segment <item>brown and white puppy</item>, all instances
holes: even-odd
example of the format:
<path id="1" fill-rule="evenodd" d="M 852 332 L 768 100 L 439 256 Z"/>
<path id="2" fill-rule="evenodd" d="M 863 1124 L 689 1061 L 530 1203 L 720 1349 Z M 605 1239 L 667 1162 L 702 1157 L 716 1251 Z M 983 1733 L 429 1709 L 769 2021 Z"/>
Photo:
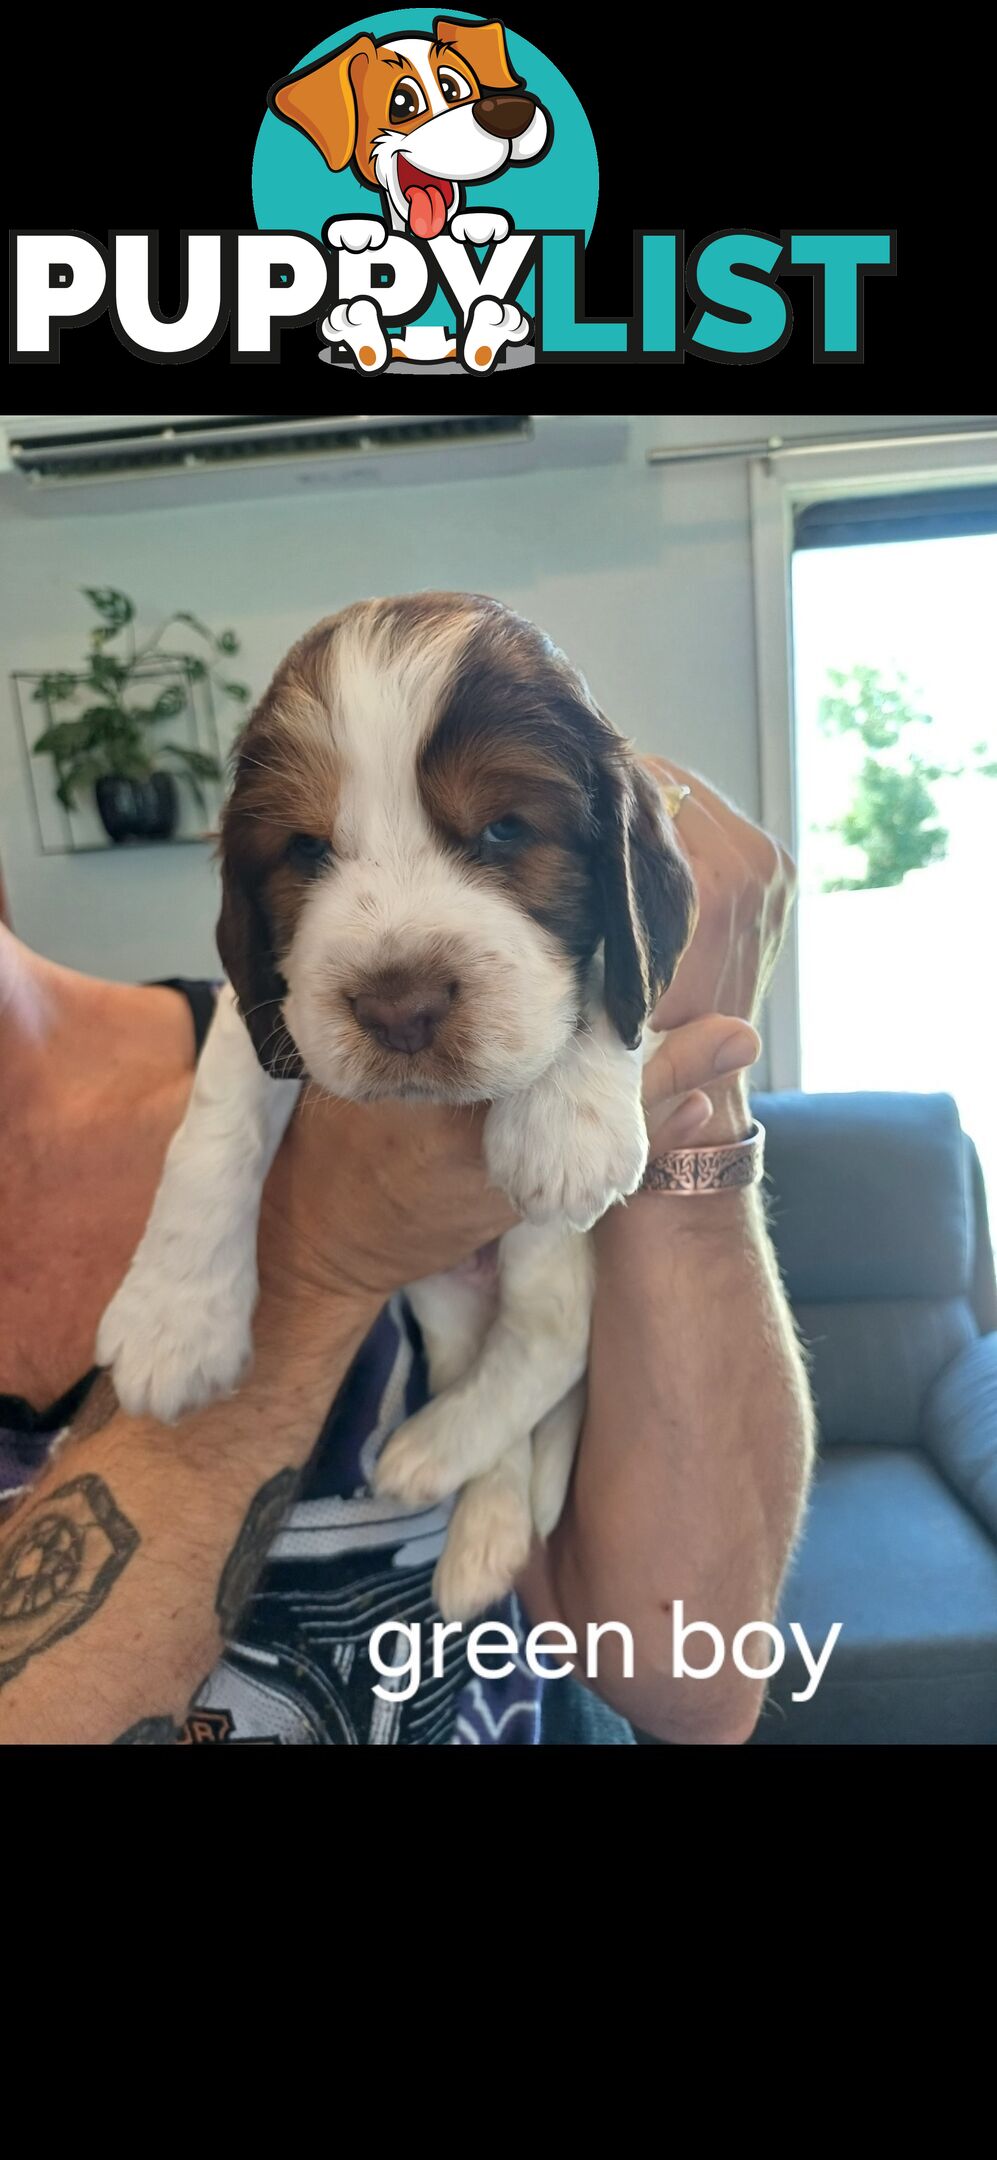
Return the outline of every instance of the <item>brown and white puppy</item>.
<path id="1" fill-rule="evenodd" d="M 361 182 L 380 192 L 388 228 L 428 242 L 444 234 L 482 247 L 507 236 L 511 223 L 501 210 L 464 208 L 467 187 L 498 176 L 510 164 L 533 163 L 546 154 L 552 137 L 551 118 L 511 68 L 502 22 L 496 20 L 476 25 L 436 18 L 433 38 L 421 33 L 379 41 L 366 34 L 271 87 L 269 108 L 313 142 L 333 173 L 350 167 Z M 388 344 L 381 307 L 367 298 L 341 301 L 323 327 L 332 340 L 346 343 L 362 372 L 375 372 L 395 357 L 436 360 L 453 355 L 456 346 L 439 331 L 414 330 Z M 530 320 L 516 304 L 484 298 L 476 303 L 464 333 L 465 358 L 475 373 L 488 372 L 506 344 L 520 342 L 529 334 Z M 324 230 L 328 245 L 356 253 L 384 246 L 387 228 L 383 220 L 353 216 L 331 219 Z"/>
<path id="2" fill-rule="evenodd" d="M 690 935 L 696 906 L 690 877 L 654 788 L 569 663 L 533 625 L 482 595 L 430 593 L 353 605 L 310 631 L 284 660 L 242 736 L 222 836 L 223 896 L 218 942 L 232 989 L 223 995 L 139 1253 L 103 1321 L 97 1346 L 126 1409 L 170 1419 L 238 1380 L 251 1352 L 256 1220 L 263 1181 L 305 1075 L 326 1092 L 360 1101 L 389 1096 L 458 1103 L 489 1101 L 484 1144 L 490 1175 L 525 1218 L 501 1241 L 496 1275 L 472 1267 L 410 1288 L 426 1343 L 434 1400 L 394 1435 L 378 1462 L 377 1489 L 414 1506 L 460 1491 L 434 1588 L 446 1617 L 466 1618 L 505 1591 L 524 1561 L 534 1523 L 545 1535 L 563 1505 L 583 1403 L 591 1295 L 591 1251 L 581 1232 L 640 1182 L 648 1150 L 640 1099 L 641 1037 Z"/>

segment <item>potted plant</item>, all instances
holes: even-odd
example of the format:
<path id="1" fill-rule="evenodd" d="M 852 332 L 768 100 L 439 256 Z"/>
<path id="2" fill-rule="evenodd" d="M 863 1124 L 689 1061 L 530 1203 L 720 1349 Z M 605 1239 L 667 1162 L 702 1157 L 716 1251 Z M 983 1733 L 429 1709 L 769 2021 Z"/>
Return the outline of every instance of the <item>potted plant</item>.
<path id="1" fill-rule="evenodd" d="M 186 708 L 194 684 L 209 679 L 222 694 L 244 704 L 249 699 L 248 687 L 222 674 L 223 663 L 239 650 L 239 640 L 231 629 L 216 635 L 189 611 L 175 611 L 144 644 L 136 640 L 134 603 L 124 594 L 112 588 L 82 588 L 99 619 L 91 631 L 85 665 L 80 673 L 61 670 L 42 675 L 31 695 L 47 708 L 50 722 L 33 745 L 34 752 L 51 756 L 56 773 L 56 797 L 68 812 L 76 807 L 79 791 L 93 787 L 101 820 L 112 841 L 171 838 L 179 816 L 178 780 L 187 785 L 206 816 L 205 782 L 221 779 L 221 766 L 214 753 L 185 743 L 162 739 L 159 730 Z M 159 641 L 174 624 L 184 624 L 201 640 L 202 651 L 164 651 Z M 163 682 L 167 668 L 180 672 L 183 681 Z"/>

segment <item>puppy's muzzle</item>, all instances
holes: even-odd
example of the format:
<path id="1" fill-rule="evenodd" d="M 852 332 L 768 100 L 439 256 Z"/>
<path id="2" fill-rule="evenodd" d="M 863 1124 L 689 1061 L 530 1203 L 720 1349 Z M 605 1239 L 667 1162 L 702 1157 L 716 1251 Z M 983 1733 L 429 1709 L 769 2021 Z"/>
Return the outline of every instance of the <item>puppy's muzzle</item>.
<path id="1" fill-rule="evenodd" d="M 524 133 L 529 126 L 536 110 L 535 101 L 529 97 L 515 93 L 500 93 L 477 99 L 472 107 L 475 121 L 488 133 L 503 140 L 512 140 Z"/>
<path id="2" fill-rule="evenodd" d="M 362 992 L 350 1000 L 358 1026 L 384 1049 L 411 1056 L 430 1048 L 449 1013 L 458 989 L 456 982 L 443 983 L 386 978 L 377 988 Z"/>

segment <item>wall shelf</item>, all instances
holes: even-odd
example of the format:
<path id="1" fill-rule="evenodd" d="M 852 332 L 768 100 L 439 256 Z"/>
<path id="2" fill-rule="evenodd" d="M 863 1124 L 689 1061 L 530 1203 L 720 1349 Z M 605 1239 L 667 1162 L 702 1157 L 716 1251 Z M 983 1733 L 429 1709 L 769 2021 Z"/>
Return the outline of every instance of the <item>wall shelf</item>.
<path id="1" fill-rule="evenodd" d="M 55 767 L 48 753 L 36 754 L 31 745 L 58 714 L 73 718 L 76 708 L 52 708 L 46 698 L 37 699 L 34 692 L 52 670 L 16 671 L 12 675 L 15 715 L 38 851 L 43 857 L 162 850 L 180 845 L 206 845 L 214 841 L 223 792 L 222 782 L 201 782 L 212 822 L 206 826 L 203 812 L 187 783 L 177 774 L 181 813 L 176 832 L 168 839 L 131 838 L 115 843 L 104 831 L 91 788 L 75 810 L 68 811 L 55 795 Z M 133 684 L 161 688 L 173 683 L 183 684 L 184 708 L 162 723 L 173 738 L 222 760 L 210 676 L 198 677 L 183 658 L 163 654 L 143 664 L 132 678 Z M 81 689 L 88 679 L 77 674 Z"/>

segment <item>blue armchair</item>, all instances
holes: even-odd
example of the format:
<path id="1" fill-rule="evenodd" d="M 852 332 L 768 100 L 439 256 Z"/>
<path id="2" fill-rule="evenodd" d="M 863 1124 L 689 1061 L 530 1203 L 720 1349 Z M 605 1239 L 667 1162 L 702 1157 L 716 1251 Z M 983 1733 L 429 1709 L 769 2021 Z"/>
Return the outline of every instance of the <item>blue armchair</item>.
<path id="1" fill-rule="evenodd" d="M 791 1701 L 807 1685 L 805 1668 L 792 1640 L 751 1744 L 997 1743 L 997 1292 L 980 1164 L 947 1095 L 860 1094 L 757 1096 L 755 1107 L 767 1130 L 771 1225 L 790 1298 L 809 1351 L 820 1424 L 819 1464 L 804 1533 L 785 1586 L 779 1623 L 799 1622 L 812 1646 L 822 1644 L 835 1619 L 843 1624 L 824 1676 L 808 1704 Z"/>

